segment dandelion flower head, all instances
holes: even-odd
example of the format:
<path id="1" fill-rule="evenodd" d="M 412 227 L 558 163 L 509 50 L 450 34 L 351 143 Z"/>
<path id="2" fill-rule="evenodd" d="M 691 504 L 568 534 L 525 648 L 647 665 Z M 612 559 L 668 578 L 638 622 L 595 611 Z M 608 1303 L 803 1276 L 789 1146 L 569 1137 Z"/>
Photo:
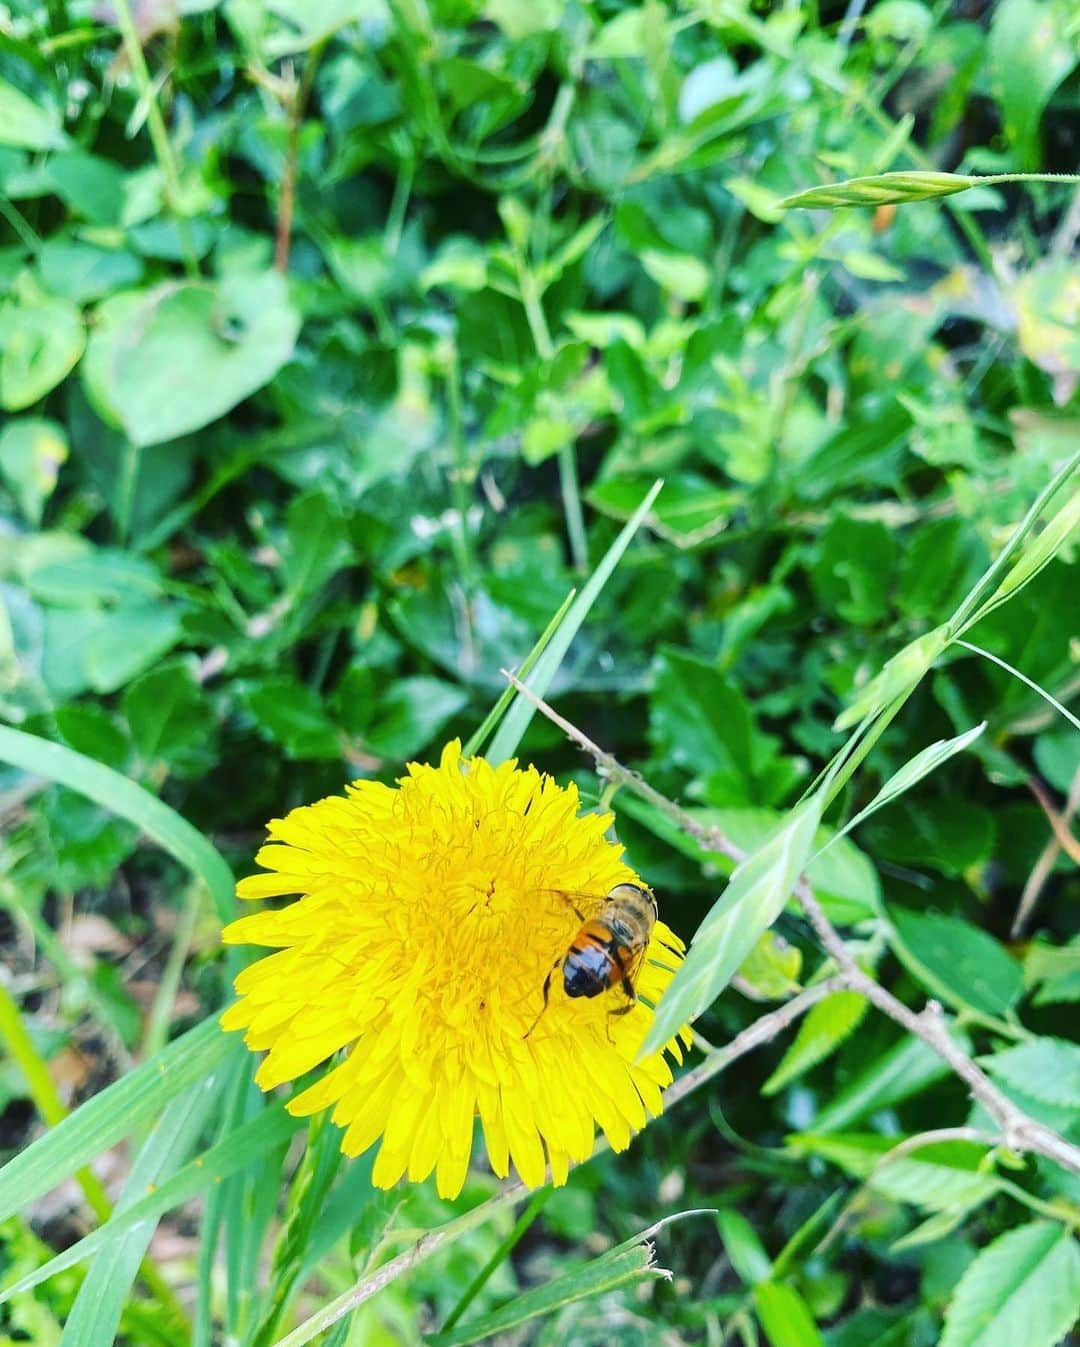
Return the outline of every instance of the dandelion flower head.
<path id="1" fill-rule="evenodd" d="M 255 1078 L 265 1091 L 293 1080 L 341 1053 L 340 1058 L 287 1106 L 301 1116 L 331 1107 L 347 1155 L 359 1155 L 381 1139 L 372 1178 L 381 1187 L 435 1175 L 439 1194 L 455 1197 L 465 1181 L 479 1115 L 491 1167 L 502 1178 L 514 1167 L 529 1186 L 564 1182 L 571 1162 L 589 1158 L 598 1124 L 615 1150 L 627 1148 L 634 1133 L 662 1109 L 661 1091 L 673 1078 L 665 1053 L 680 1059 L 679 1043 L 636 1061 L 656 1004 L 680 960 L 683 943 L 658 920 L 635 983 L 639 998 L 626 1014 L 627 997 L 619 987 L 593 998 L 568 999 L 557 971 L 542 1015 L 544 981 L 581 926 L 579 895 L 597 895 L 597 903 L 618 884 L 641 882 L 606 835 L 611 815 L 580 814 L 577 788 L 510 761 L 494 767 L 482 758 L 463 759 L 456 741 L 445 748 L 438 766 L 412 764 L 396 788 L 367 780 L 273 822 L 257 862 L 267 872 L 242 880 L 237 891 L 245 900 L 300 895 L 289 905 L 243 917 L 226 927 L 224 940 L 274 948 L 235 979 L 240 998 L 222 1017 L 226 1029 L 243 1029 L 250 1049 L 267 1052 Z"/>

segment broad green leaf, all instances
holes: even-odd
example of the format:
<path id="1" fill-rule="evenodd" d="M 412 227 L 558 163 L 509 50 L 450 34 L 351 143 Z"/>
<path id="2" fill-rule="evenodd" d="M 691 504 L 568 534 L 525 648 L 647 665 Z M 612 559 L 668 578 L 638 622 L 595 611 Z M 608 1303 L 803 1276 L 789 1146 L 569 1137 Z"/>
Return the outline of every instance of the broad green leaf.
<path id="1" fill-rule="evenodd" d="M 46 151 L 64 149 L 68 139 L 61 128 L 59 115 L 51 110 L 45 110 L 7 80 L 0 80 L 0 144 L 35 151 Z"/>
<path id="2" fill-rule="evenodd" d="M 528 686 L 539 698 L 544 696 L 571 643 L 661 490 L 662 483 L 658 481 L 621 531 L 588 581 L 573 601 L 558 629 L 551 637 L 528 678 Z M 536 709 L 526 697 L 518 692 L 503 719 L 486 755 L 495 765 L 504 761 L 515 753 Z"/>
<path id="3" fill-rule="evenodd" d="M 25 293 L 21 300 L 8 300 L 0 309 L 0 404 L 6 411 L 19 411 L 39 401 L 67 376 L 82 355 L 86 341 L 85 327 L 79 309 L 67 300 L 40 294 Z"/>
<path id="4" fill-rule="evenodd" d="M 139 753 L 147 762 L 162 761 L 174 766 L 203 760 L 199 750 L 207 744 L 209 709 L 206 698 L 188 663 L 178 658 L 150 670 L 129 685 L 123 694 L 123 708 Z"/>
<path id="5" fill-rule="evenodd" d="M 1055 89 L 1076 65 L 1075 29 L 1070 33 L 1067 15 L 1069 7 L 1046 0 L 1001 0 L 994 8 L 989 34 L 988 55 L 994 92 L 1002 108 L 1005 134 L 1014 149 L 1021 168 L 1032 170 L 1040 167 L 1042 157 L 1039 142 L 1039 128 L 1044 110 Z"/>
<path id="6" fill-rule="evenodd" d="M 641 1051 L 643 1056 L 660 1048 L 676 1034 L 683 1024 L 693 1021 L 714 1001 L 755 946 L 759 936 L 779 917 L 807 861 L 820 818 L 820 805 L 813 797 L 793 813 L 774 837 L 736 869 L 724 893 L 702 922 L 684 962 L 662 998 Z"/>
<path id="7" fill-rule="evenodd" d="M 938 1054 L 920 1040 L 910 1037 L 901 1040 L 871 1062 L 837 1095 L 822 1108 L 814 1121 L 815 1129 L 823 1131 L 839 1131 L 880 1110 L 891 1107 L 919 1093 L 948 1074 L 948 1068 Z"/>
<path id="8" fill-rule="evenodd" d="M 242 701 L 262 732 L 281 747 L 286 757 L 292 759 L 341 759 L 343 752 L 342 736 L 324 709 L 322 699 L 307 685 L 300 682 L 289 673 L 269 675 L 241 689 Z"/>
<path id="9" fill-rule="evenodd" d="M 90 687 L 101 693 L 111 693 L 122 687 L 174 648 L 183 633 L 180 615 L 175 605 L 159 603 L 120 607 L 101 614 L 83 645 L 83 664 Z"/>
<path id="10" fill-rule="evenodd" d="M 651 248 L 643 251 L 640 257 L 641 264 L 652 279 L 665 291 L 688 303 L 696 303 L 703 299 L 708 288 L 710 278 L 708 269 L 699 259 L 689 254 L 663 251 Z"/>
<path id="11" fill-rule="evenodd" d="M 120 1140 L 152 1122 L 167 1103 L 190 1086 L 206 1078 L 226 1057 L 242 1050 L 241 1045 L 221 1030 L 215 1015 L 206 1020 L 93 1097 L 0 1169 L 0 1220 L 27 1207 L 37 1197 L 51 1189 Z"/>
<path id="12" fill-rule="evenodd" d="M 863 996 L 856 992 L 844 990 L 832 994 L 811 1008 L 800 1024 L 796 1037 L 776 1069 L 762 1087 L 762 1093 L 767 1096 L 775 1093 L 825 1059 L 857 1028 L 865 1013 L 868 1004 Z"/>
<path id="13" fill-rule="evenodd" d="M 69 446 L 64 427 L 52 421 L 33 417 L 25 417 L 9 421 L 0 433 L 0 475 L 8 486 L 25 518 L 35 526 L 40 523 L 43 510 L 55 487 L 60 467 L 68 458 Z"/>
<path id="14" fill-rule="evenodd" d="M 168 806 L 119 773 L 65 747 L 7 727 L 0 727 L 0 761 L 66 786 L 140 828 L 204 882 L 223 921 L 231 919 L 235 901 L 233 876 L 219 852 L 189 823 Z"/>
<path id="15" fill-rule="evenodd" d="M 791 1135 L 787 1140 L 789 1148 L 800 1155 L 815 1155 L 834 1163 L 854 1177 L 864 1180 L 872 1190 L 894 1201 L 909 1203 L 929 1212 L 968 1208 L 994 1195 L 1001 1187 L 995 1175 L 983 1167 L 989 1148 L 979 1143 L 963 1140 L 930 1142 L 889 1159 L 889 1154 L 901 1143 L 909 1143 L 912 1138 L 866 1133 L 843 1133 L 828 1135 L 816 1132 Z"/>
<path id="16" fill-rule="evenodd" d="M 269 381 L 293 353 L 301 318 L 291 304 L 283 278 L 275 272 L 229 275 L 215 286 L 196 282 L 166 282 L 149 291 L 123 293 L 106 300 L 99 309 L 83 370 L 90 393 L 105 416 L 122 426 L 133 445 L 144 446 L 176 438 L 218 419 Z"/>
<path id="17" fill-rule="evenodd" d="M 979 1059 L 981 1065 L 1001 1082 L 1025 1094 L 1053 1105 L 1080 1110 L 1080 1045 L 1061 1038 L 1041 1036 Z"/>
<path id="18" fill-rule="evenodd" d="M 314 490 L 295 498 L 290 504 L 286 515 L 287 545 L 283 558 L 283 573 L 288 595 L 294 602 L 320 590 L 337 571 L 349 564 L 353 554 L 344 517 L 329 496 Z"/>
<path id="19" fill-rule="evenodd" d="M 293 1118 L 279 1102 L 270 1106 L 251 1120 L 228 1132 L 223 1139 L 130 1203 L 116 1209 L 110 1219 L 30 1273 L 0 1291 L 0 1304 L 12 1298 L 91 1256 L 143 1221 L 155 1222 L 165 1213 L 185 1203 L 231 1175 L 260 1162 L 263 1154 L 286 1141 L 306 1124 L 306 1119 Z"/>
<path id="20" fill-rule="evenodd" d="M 1023 991 L 1023 973 L 1021 965 L 991 936 L 966 920 L 935 912 L 923 913 L 890 906 L 889 913 L 893 928 L 892 945 L 904 965 L 934 995 L 956 1008 L 993 1019 L 1006 1014 L 1017 1002 Z"/>
<path id="21" fill-rule="evenodd" d="M 772 1347 L 824 1347 L 824 1343 L 808 1305 L 796 1289 L 787 1282 L 764 1282 L 754 1287 L 754 1303 L 759 1321 Z"/>
<path id="22" fill-rule="evenodd" d="M 1006 1232 L 983 1250 L 966 1271 L 947 1310 L 939 1347 L 1053 1347 L 1074 1327 L 1080 1307 L 1080 1247 L 1067 1227 L 1042 1219 Z"/>
<path id="23" fill-rule="evenodd" d="M 396 680 L 380 699 L 373 718 L 363 734 L 363 741 L 378 755 L 393 760 L 404 760 L 417 753 L 432 741 L 447 722 L 461 711 L 468 702 L 468 695 L 461 687 L 437 678 L 419 676 Z"/>
<path id="24" fill-rule="evenodd" d="M 831 208 L 851 206 L 871 206 L 918 201 L 954 194 L 976 185 L 980 180 L 970 176 L 928 171 L 912 171 L 890 172 L 871 176 L 854 178 L 825 186 L 813 188 L 785 198 L 778 203 L 781 208 Z"/>

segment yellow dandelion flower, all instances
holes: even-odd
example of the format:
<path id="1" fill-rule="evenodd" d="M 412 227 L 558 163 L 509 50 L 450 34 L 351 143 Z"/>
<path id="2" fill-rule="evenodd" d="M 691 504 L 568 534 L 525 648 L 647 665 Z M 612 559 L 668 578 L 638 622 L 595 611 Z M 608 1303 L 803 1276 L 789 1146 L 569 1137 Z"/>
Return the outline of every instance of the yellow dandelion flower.
<path id="1" fill-rule="evenodd" d="M 611 815 L 579 814 L 578 791 L 530 768 L 463 759 L 456 741 L 445 748 L 438 766 L 410 764 L 397 789 L 368 780 L 269 824 L 270 841 L 256 858 L 267 872 L 242 880 L 237 893 L 247 900 L 301 894 L 291 905 L 243 917 L 226 927 L 224 940 L 276 948 L 241 973 L 234 983 L 241 999 L 221 1017 L 226 1029 L 243 1029 L 250 1049 L 267 1052 L 255 1079 L 265 1091 L 294 1079 L 340 1052 L 341 1060 L 287 1105 L 300 1116 L 332 1106 L 345 1154 L 358 1155 L 382 1138 L 372 1177 L 382 1187 L 435 1174 L 440 1195 L 453 1198 L 464 1185 L 478 1115 L 492 1169 L 505 1178 L 511 1163 L 528 1185 L 565 1182 L 570 1164 L 592 1154 L 596 1123 L 617 1151 L 662 1107 L 661 1091 L 673 1078 L 664 1052 L 635 1061 L 652 1018 L 652 1009 L 681 959 L 684 944 L 658 920 L 635 983 L 641 999 L 626 1014 L 612 1015 L 629 1004 L 620 987 L 594 997 L 568 998 L 556 973 L 545 1010 L 542 986 L 555 961 L 567 951 L 582 922 L 567 893 L 602 896 L 637 877 L 605 834 Z M 681 1060 L 675 1040 L 664 1051 Z"/>

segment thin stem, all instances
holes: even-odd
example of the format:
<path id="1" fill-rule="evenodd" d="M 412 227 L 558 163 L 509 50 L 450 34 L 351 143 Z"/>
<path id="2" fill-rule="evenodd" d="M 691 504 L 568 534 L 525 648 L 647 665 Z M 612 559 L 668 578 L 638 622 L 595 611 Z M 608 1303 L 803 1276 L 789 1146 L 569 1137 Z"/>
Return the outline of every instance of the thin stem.
<path id="1" fill-rule="evenodd" d="M 550 1197 L 553 1190 L 549 1186 L 535 1193 L 529 1205 L 492 1255 L 468 1285 L 458 1302 L 445 1320 L 441 1330 L 444 1334 L 455 1325 L 483 1287 L 501 1264 L 509 1255 L 543 1209 Z"/>
<path id="2" fill-rule="evenodd" d="M 180 211 L 181 189 L 179 170 L 173 147 L 161 111 L 134 20 L 129 0 L 115 0 L 114 8 L 125 51 L 139 90 L 140 100 L 146 108 L 147 127 L 164 182 L 167 203 L 176 220 L 187 273 L 193 277 L 198 276 L 198 262 L 192 244 L 187 221 Z"/>
<path id="3" fill-rule="evenodd" d="M 464 434 L 461 393 L 461 369 L 456 346 L 451 344 L 446 371 L 446 387 L 449 415 L 451 444 L 454 462 L 451 474 L 451 483 L 455 506 L 456 524 L 453 534 L 462 584 L 467 596 L 472 594 L 476 586 L 476 566 L 472 552 L 468 519 L 474 475 L 469 463 Z"/>
<path id="4" fill-rule="evenodd" d="M 1010 932 L 1011 938 L 1016 939 L 1021 936 L 1034 910 L 1046 882 L 1052 872 L 1061 850 L 1056 836 L 1052 836 L 1036 862 L 1023 889 Z M 1080 767 L 1078 767 L 1071 782 L 1064 810 L 1060 816 L 1063 823 L 1068 827 L 1080 806 Z"/>
<path id="5" fill-rule="evenodd" d="M 1004 1144 L 1014 1151 L 1040 1154 L 1074 1173 L 1080 1174 L 1080 1148 L 1025 1113 L 1003 1094 L 950 1036 L 945 1015 L 939 1003 L 931 999 L 920 1014 L 912 1011 L 861 969 L 804 879 L 796 887 L 797 896 L 822 946 L 831 956 L 852 990 L 860 991 L 877 1008 L 933 1049 L 968 1088 L 970 1094 L 1000 1128 Z"/>
<path id="6" fill-rule="evenodd" d="M 585 573 L 588 563 L 588 548 L 578 478 L 574 443 L 563 444 L 558 453 L 560 487 L 573 565 L 579 573 Z M 538 354 L 545 363 L 554 359 L 555 350 L 535 278 L 523 256 L 517 256 L 519 291 L 529 327 Z"/>
<path id="7" fill-rule="evenodd" d="M 42 241 L 20 212 L 4 195 L 0 193 L 0 215 L 4 218 L 25 247 L 30 251 L 35 253 L 40 249 Z"/>
<path id="8" fill-rule="evenodd" d="M 584 574 L 588 567 L 588 548 L 578 478 L 575 448 L 572 442 L 563 445 L 558 452 L 558 461 L 561 493 L 574 569 L 580 574 Z"/>
<path id="9" fill-rule="evenodd" d="M 1075 728 L 1080 730 L 1080 720 L 1069 711 L 1053 696 L 1019 670 L 992 653 L 963 639 L 957 638 L 955 643 L 983 657 L 997 665 L 1015 677 L 1034 691 L 1053 707 Z"/>
<path id="10" fill-rule="evenodd" d="M 274 266 L 282 275 L 287 271 L 290 253 L 298 169 L 300 128 L 325 44 L 325 40 L 313 45 L 308 53 L 300 80 L 294 89 L 288 104 L 289 119 L 285 161 L 280 192 L 275 245 Z"/>
<path id="11" fill-rule="evenodd" d="M 202 885 L 193 882 L 189 888 L 186 903 L 177 923 L 171 948 L 148 1017 L 142 1045 L 142 1057 L 147 1059 L 165 1046 L 174 1005 L 201 907 Z"/>

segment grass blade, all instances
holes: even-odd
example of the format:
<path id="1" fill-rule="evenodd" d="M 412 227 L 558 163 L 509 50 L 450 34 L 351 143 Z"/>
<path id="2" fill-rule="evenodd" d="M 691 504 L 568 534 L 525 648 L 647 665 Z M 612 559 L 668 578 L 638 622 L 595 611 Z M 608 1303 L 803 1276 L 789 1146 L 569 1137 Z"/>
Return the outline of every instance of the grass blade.
<path id="1" fill-rule="evenodd" d="M 205 882 L 223 922 L 232 918 L 235 904 L 233 875 L 220 853 L 189 823 L 175 811 L 122 774 L 74 750 L 33 735 L 6 727 L 0 727 L 0 761 L 69 788 L 134 824 Z"/>
<path id="2" fill-rule="evenodd" d="M 99 1347 L 114 1340 L 124 1305 L 158 1221 L 156 1217 L 130 1224 L 100 1250 L 79 1291 L 63 1331 L 59 1347 Z M 219 1087 L 224 1072 L 222 1064 L 178 1098 L 174 1098 L 133 1161 L 117 1207 L 118 1214 L 136 1203 L 141 1195 L 180 1166 L 220 1101 Z"/>
<path id="3" fill-rule="evenodd" d="M 283 1104 L 275 1104 L 162 1181 L 156 1182 L 154 1189 L 116 1211 L 111 1219 L 18 1281 L 0 1291 L 0 1304 L 38 1285 L 53 1276 L 91 1257 L 103 1247 L 124 1236 L 136 1225 L 146 1221 L 155 1222 L 166 1212 L 184 1203 L 230 1175 L 261 1161 L 262 1153 L 285 1141 L 305 1125 L 305 1120 L 287 1115 Z"/>
<path id="4" fill-rule="evenodd" d="M 662 481 L 657 481 L 643 499 L 571 606 L 536 664 L 527 684 L 538 696 L 544 696 L 571 643 L 603 588 L 653 504 L 662 487 Z M 513 756 L 535 712 L 535 708 L 521 693 L 517 693 L 495 736 L 487 755 L 490 761 L 497 764 Z"/>

